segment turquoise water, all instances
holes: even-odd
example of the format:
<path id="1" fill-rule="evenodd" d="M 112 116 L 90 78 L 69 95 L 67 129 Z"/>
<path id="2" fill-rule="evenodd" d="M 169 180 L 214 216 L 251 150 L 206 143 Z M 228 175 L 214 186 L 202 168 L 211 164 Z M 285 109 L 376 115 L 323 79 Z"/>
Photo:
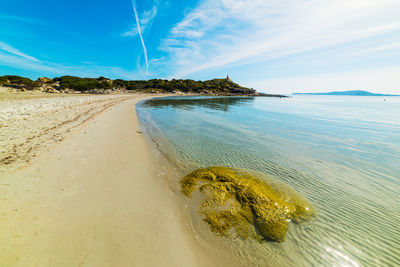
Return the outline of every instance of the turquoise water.
<path id="1" fill-rule="evenodd" d="M 304 224 L 291 225 L 286 242 L 279 244 L 269 242 L 259 245 L 247 242 L 238 249 L 248 249 L 248 255 L 237 254 L 244 262 L 249 261 L 255 265 L 268 262 L 272 265 L 280 264 L 291 266 L 400 266 L 400 97 L 300 96 L 289 98 L 211 97 L 172 97 L 145 101 L 136 106 L 143 127 L 165 155 L 185 172 L 201 167 L 219 165 L 244 168 L 274 175 L 286 182 L 311 201 L 318 212 L 318 217 Z M 250 246 L 257 246 L 252 258 Z"/>

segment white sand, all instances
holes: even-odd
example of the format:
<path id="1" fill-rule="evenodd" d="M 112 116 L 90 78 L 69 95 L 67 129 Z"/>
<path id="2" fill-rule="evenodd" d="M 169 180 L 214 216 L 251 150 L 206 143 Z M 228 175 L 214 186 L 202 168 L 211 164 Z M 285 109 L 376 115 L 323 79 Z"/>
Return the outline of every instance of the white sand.
<path id="1" fill-rule="evenodd" d="M 104 96 L 86 96 L 54 97 L 54 95 L 46 94 L 53 97 L 35 99 L 31 99 L 0 101 L 0 173 L 14 169 L 24 165 L 35 157 L 38 152 L 47 148 L 56 142 L 62 141 L 64 137 L 68 135 L 71 130 L 104 111 L 109 107 L 126 100 L 129 99 L 129 96 L 110 95 Z M 21 93 L 20 97 L 27 97 Z"/>
<path id="2" fill-rule="evenodd" d="M 1 105 L 2 158 L 10 152 L 8 144 L 23 144 L 21 150 L 16 151 L 16 161 L 3 166 L 3 172 L 0 177 L 0 266 L 208 266 L 217 264 L 204 251 L 205 245 L 198 242 L 192 233 L 177 196 L 157 173 L 156 162 L 142 134 L 136 132 L 141 130 L 135 112 L 135 103 L 148 96 L 139 95 L 135 96 L 106 96 L 54 98 L 23 100 L 32 102 Z M 13 134 L 14 140 L 3 141 L 4 137 Z M 21 168 L 26 160 L 32 162 Z M 46 132 L 43 128 L 53 128 Z M 65 140 L 57 143 L 58 138 Z"/>

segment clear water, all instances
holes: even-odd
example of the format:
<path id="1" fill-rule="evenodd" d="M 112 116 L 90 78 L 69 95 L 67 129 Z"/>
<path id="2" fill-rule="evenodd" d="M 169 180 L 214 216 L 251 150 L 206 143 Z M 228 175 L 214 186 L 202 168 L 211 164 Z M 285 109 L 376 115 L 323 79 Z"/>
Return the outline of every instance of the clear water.
<path id="1" fill-rule="evenodd" d="M 318 212 L 318 217 L 302 225 L 291 225 L 286 241 L 280 244 L 269 242 L 263 244 L 235 241 L 238 260 L 258 265 L 315 266 L 400 266 L 400 97 L 300 96 L 289 98 L 194 97 L 174 97 L 148 100 L 139 104 L 137 108 L 142 125 L 164 153 L 185 172 L 200 167 L 218 165 L 245 168 L 275 175 L 293 187 L 312 202 Z"/>

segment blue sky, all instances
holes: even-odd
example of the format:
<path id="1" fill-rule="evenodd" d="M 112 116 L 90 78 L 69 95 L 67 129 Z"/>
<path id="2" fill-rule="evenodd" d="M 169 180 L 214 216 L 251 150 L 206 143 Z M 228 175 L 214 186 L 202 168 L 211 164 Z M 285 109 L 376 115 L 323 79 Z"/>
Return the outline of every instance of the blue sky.
<path id="1" fill-rule="evenodd" d="M 0 0 L 0 75 L 13 74 L 36 79 L 41 76 L 54 77 L 65 75 L 96 77 L 100 76 L 128 79 L 174 78 L 209 79 L 229 75 L 235 81 L 246 86 L 273 93 L 312 92 L 356 89 L 390 93 L 400 93 L 400 0 L 394 0 L 178 0 L 116 0 L 112 1 L 98 0 L 36 0 Z M 138 13 L 136 18 L 133 5 Z"/>

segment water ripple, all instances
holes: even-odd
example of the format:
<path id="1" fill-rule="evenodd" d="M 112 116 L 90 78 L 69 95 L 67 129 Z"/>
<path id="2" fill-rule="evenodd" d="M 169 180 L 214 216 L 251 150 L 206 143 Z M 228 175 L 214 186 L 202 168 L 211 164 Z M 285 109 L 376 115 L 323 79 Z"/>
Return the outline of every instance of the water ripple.
<path id="1" fill-rule="evenodd" d="M 380 110 L 379 117 L 374 117 L 374 102 L 370 100 L 371 106 L 363 105 L 363 114 L 368 120 L 354 120 L 342 111 L 344 105 L 358 117 L 357 103 L 348 100 L 345 104 L 329 100 L 328 106 L 321 97 L 320 102 L 291 99 L 286 102 L 264 99 L 257 99 L 250 101 L 216 101 L 205 104 L 206 99 L 187 102 L 181 109 L 179 100 L 169 105 L 167 100 L 161 105 L 138 107 L 141 122 L 161 148 L 185 173 L 200 167 L 219 165 L 249 169 L 275 175 L 293 187 L 312 202 L 318 212 L 318 218 L 300 225 L 292 224 L 288 233 L 286 242 L 280 244 L 235 240 L 231 242 L 217 241 L 200 220 L 198 228 L 202 235 L 228 249 L 237 257 L 238 261 L 252 265 L 275 266 L 400 266 L 400 166 L 396 163 L 400 162 L 400 119 L 392 126 L 386 118 L 397 112 L 392 109 Z M 220 102 L 230 106 L 221 110 Z M 318 104 L 319 113 L 312 108 Z"/>

